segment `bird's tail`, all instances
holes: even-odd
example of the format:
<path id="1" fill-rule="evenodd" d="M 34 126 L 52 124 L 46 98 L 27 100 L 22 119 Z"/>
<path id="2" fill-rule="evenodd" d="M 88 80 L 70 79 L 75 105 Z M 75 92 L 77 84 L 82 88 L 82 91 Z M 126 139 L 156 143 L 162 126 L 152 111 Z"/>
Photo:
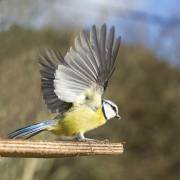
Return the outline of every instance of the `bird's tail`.
<path id="1" fill-rule="evenodd" d="M 28 126 L 27 126 L 23 128 L 18 129 L 13 132 L 9 134 L 8 133 L 8 138 L 13 139 L 27 139 L 41 132 L 46 130 L 56 124 L 56 121 L 54 120 L 47 120 L 45 121 L 44 121 L 40 123 L 35 124 Z"/>

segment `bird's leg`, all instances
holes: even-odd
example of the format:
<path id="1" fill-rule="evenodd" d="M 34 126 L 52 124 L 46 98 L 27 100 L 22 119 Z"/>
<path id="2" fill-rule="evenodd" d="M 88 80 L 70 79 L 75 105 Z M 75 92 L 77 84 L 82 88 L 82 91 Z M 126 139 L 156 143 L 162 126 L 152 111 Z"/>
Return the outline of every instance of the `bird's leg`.
<path id="1" fill-rule="evenodd" d="M 81 141 L 87 141 L 98 142 L 99 140 L 88 138 L 84 137 L 84 134 L 83 133 L 79 133 L 76 137 L 76 140 Z"/>

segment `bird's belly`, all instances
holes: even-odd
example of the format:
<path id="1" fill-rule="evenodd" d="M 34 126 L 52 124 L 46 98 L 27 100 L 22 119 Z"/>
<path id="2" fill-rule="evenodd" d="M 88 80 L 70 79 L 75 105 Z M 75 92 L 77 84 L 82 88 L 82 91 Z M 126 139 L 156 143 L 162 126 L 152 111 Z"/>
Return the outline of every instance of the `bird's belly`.
<path id="1" fill-rule="evenodd" d="M 97 111 L 93 111 L 91 108 L 87 107 L 82 107 L 66 113 L 64 117 L 64 118 L 59 120 L 58 128 L 56 128 L 56 131 L 53 131 L 57 134 L 68 136 L 74 136 L 80 133 L 84 133 L 91 130 L 96 128 L 104 124 L 106 121 L 103 114 L 102 110 L 100 107 Z"/>

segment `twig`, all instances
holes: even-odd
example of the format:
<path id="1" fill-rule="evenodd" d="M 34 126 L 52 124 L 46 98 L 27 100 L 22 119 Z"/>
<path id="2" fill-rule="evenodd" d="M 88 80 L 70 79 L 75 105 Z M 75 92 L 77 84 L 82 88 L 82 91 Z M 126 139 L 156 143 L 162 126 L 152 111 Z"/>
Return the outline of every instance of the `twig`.
<path id="1" fill-rule="evenodd" d="M 46 158 L 61 157 L 76 156 L 80 156 L 101 155 L 117 155 L 123 153 L 123 145 L 120 143 L 116 143 L 94 142 L 78 142 L 60 141 L 48 142 L 38 141 L 34 141 L 12 140 L 0 140 L 0 156 L 5 157 L 13 157 L 40 158 Z"/>

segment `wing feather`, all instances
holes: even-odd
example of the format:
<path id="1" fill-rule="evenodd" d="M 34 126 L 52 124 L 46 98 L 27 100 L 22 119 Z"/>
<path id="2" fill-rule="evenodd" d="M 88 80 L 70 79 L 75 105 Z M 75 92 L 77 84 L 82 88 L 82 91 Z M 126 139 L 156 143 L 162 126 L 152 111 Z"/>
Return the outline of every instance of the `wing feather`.
<path id="1" fill-rule="evenodd" d="M 91 72 L 93 74 L 94 78 L 96 78 L 98 74 L 97 71 L 97 65 L 96 67 L 92 60 L 93 59 L 89 58 L 88 53 L 87 55 L 86 53 L 89 52 L 84 48 L 83 47 L 79 38 L 76 38 L 75 41 L 75 49 L 77 53 L 84 62 L 84 58 L 85 59 L 88 58 L 88 59 L 89 60 L 85 61 L 87 64 L 88 68 Z"/>
<path id="2" fill-rule="evenodd" d="M 105 59 L 109 61 L 107 63 L 109 68 L 109 70 L 112 66 L 110 65 L 113 64 L 112 53 L 113 44 L 114 40 L 114 31 L 115 31 L 114 27 L 111 27 L 108 37 L 107 42 L 107 47 L 106 51 L 107 49 L 106 55 L 107 53 L 107 58 Z"/>
<path id="3" fill-rule="evenodd" d="M 46 50 L 44 54 L 39 58 L 39 62 L 41 78 L 41 87 L 43 95 L 43 97 L 48 108 L 51 112 L 55 113 L 59 112 L 63 112 L 70 108 L 72 105 L 72 104 L 65 102 L 59 99 L 57 95 L 55 94 L 54 89 L 54 81 L 55 77 L 54 75 L 57 68 L 59 64 L 63 64 L 63 60 L 64 61 L 62 56 L 59 51 L 53 50 Z"/>
<path id="4" fill-rule="evenodd" d="M 120 38 L 115 38 L 115 29 L 113 25 L 108 32 L 106 25 L 104 23 L 99 30 L 94 24 L 90 31 L 83 30 L 80 34 L 80 36 L 75 38 L 74 46 L 70 48 L 64 58 L 62 56 L 58 51 L 50 50 L 43 56 L 41 58 L 40 64 L 41 68 L 40 72 L 42 77 L 42 86 L 44 99 L 50 110 L 55 111 L 59 110 L 62 111 L 70 107 L 75 100 L 79 97 L 89 88 L 95 87 L 95 90 L 100 89 L 106 89 L 108 81 L 112 74 L 115 68 L 115 62 L 118 52 L 120 44 Z M 101 93 L 103 96 L 103 90 Z M 58 106 L 62 106 L 61 108 Z"/>
<path id="5" fill-rule="evenodd" d="M 100 49 L 100 56 L 102 63 L 101 63 L 103 67 L 103 68 L 104 73 L 103 71 L 104 75 L 107 70 L 107 65 L 104 65 L 106 64 L 102 61 L 107 60 L 105 58 L 105 54 L 106 40 L 106 26 L 104 23 L 101 28 L 100 37 L 100 45 L 99 43 Z"/>

